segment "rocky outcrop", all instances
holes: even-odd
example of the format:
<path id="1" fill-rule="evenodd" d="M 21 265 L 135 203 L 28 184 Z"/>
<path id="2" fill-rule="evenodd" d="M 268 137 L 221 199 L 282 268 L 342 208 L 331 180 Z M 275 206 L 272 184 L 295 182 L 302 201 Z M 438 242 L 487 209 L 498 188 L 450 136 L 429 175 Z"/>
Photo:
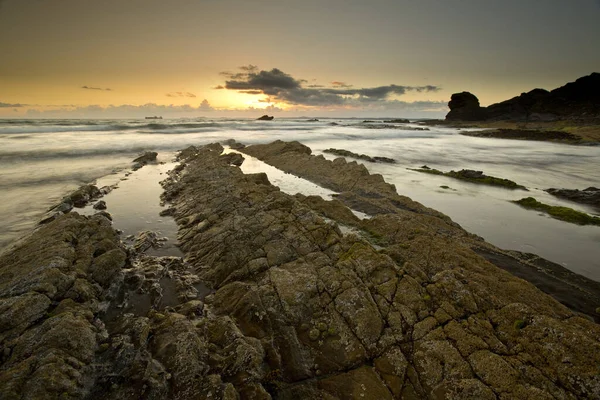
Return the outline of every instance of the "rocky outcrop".
<path id="1" fill-rule="evenodd" d="M 223 377 L 239 394 L 250 392 L 263 399 L 268 393 L 277 398 L 465 398 L 466 393 L 475 398 L 546 396 L 563 397 L 595 397 L 600 389 L 595 363 L 600 359 L 600 327 L 576 315 L 529 284 L 491 265 L 465 245 L 477 240 L 444 217 L 432 215 L 422 206 L 416 212 L 393 206 L 398 198 L 388 185 L 367 173 L 352 173 L 359 164 L 324 160 L 329 169 L 346 170 L 346 174 L 325 174 L 325 179 L 343 191 L 335 202 L 286 195 L 257 175 L 244 175 L 215 150 L 206 150 L 187 160 L 182 175 L 175 175 L 166 186 L 166 199 L 173 201 L 180 230 L 181 246 L 200 277 L 216 289 L 215 295 L 205 298 L 215 316 L 230 316 L 236 332 L 254 343 L 255 354 L 242 382 Z M 320 171 L 321 158 L 310 155 L 310 150 L 298 143 L 277 142 L 271 145 L 248 146 L 244 151 L 291 169 Z M 372 219 L 359 220 L 345 207 L 350 203 L 362 211 L 379 208 Z M 357 227 L 359 234 L 342 234 L 338 224 L 322 219 L 322 215 Z"/>
<path id="2" fill-rule="evenodd" d="M 574 189 L 562 189 L 550 188 L 545 191 L 557 197 L 583 204 L 589 204 L 594 206 L 600 209 L 600 188 L 590 187 L 582 190 Z"/>
<path id="3" fill-rule="evenodd" d="M 398 195 L 380 176 L 370 174 L 361 164 L 312 156 L 309 148 L 298 143 L 277 142 L 270 145 L 248 147 L 244 150 L 305 176 L 318 177 L 341 193 L 332 202 L 311 196 L 289 196 L 270 184 L 265 174 L 244 175 L 218 143 L 197 148 L 186 155 L 164 183 L 164 195 L 179 226 L 179 241 L 186 258 L 150 257 L 122 247 L 108 220 L 101 216 L 85 217 L 70 213 L 40 228 L 30 239 L 0 259 L 0 345 L 4 350 L 0 365 L 0 398 L 188 399 L 291 398 L 364 399 L 423 398 L 438 399 L 491 398 L 597 398 L 600 394 L 597 366 L 600 362 L 600 326 L 579 316 L 528 283 L 492 265 L 470 248 L 475 243 L 486 249 L 487 243 L 468 233 L 444 215 Z M 348 207 L 373 215 L 364 219 L 357 218 Z"/>
<path id="4" fill-rule="evenodd" d="M 337 155 L 343 157 L 348 157 L 362 160 L 375 163 L 379 162 L 382 163 L 397 163 L 394 159 L 386 157 L 378 156 L 367 156 L 369 155 L 355 153 L 344 149 L 340 149 L 330 148 L 322 152 Z"/>
<path id="5" fill-rule="evenodd" d="M 132 168 L 134 171 L 137 170 L 150 163 L 154 163 L 156 162 L 158 153 L 157 152 L 147 151 L 133 160 L 132 162 L 134 163 Z"/>
<path id="6" fill-rule="evenodd" d="M 474 95 L 468 92 L 454 93 L 448 105 L 450 112 L 446 115 L 446 119 L 450 121 L 456 120 L 463 121 L 479 121 L 487 119 L 486 109 L 480 106 L 478 98 Z"/>
<path id="7" fill-rule="evenodd" d="M 600 73 L 595 72 L 590 75 L 582 77 L 559 88 L 549 91 L 542 89 L 534 89 L 508 100 L 485 107 L 480 107 L 477 97 L 468 92 L 457 93 L 452 95 L 449 105 L 450 110 L 445 119 L 449 121 L 499 121 L 503 120 L 520 121 L 553 121 L 559 119 L 596 120 L 600 119 Z"/>
<path id="8" fill-rule="evenodd" d="M 0 259 L 0 345 L 3 350 L 0 366 L 0 397 L 5 399 L 84 398 L 95 375 L 94 365 L 95 355 L 106 333 L 104 325 L 98 316 L 113 287 L 118 283 L 121 268 L 125 266 L 127 256 L 108 220 L 102 216 L 84 217 L 71 212 L 42 227 L 29 238 L 14 249 L 7 251 Z"/>
<path id="9" fill-rule="evenodd" d="M 483 171 L 479 171 L 467 169 L 456 171 L 443 172 L 439 170 L 431 168 L 425 165 L 419 168 L 410 168 L 408 170 L 435 175 L 445 176 L 464 181 L 479 184 L 501 187 L 514 190 L 518 189 L 529 191 L 525 186 L 520 185 L 513 181 L 508 179 L 485 175 Z"/>
<path id="10" fill-rule="evenodd" d="M 266 115 L 260 116 L 262 117 L 257 118 L 257 120 L 264 121 L 270 121 L 274 119 L 274 116 L 269 116 L 265 114 Z"/>

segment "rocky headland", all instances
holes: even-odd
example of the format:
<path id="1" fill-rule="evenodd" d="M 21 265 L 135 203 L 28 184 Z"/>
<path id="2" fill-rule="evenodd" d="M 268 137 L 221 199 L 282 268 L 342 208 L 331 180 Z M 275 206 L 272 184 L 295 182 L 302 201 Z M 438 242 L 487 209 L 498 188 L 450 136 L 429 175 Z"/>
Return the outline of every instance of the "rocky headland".
<path id="1" fill-rule="evenodd" d="M 599 320 L 600 285 L 530 255 L 500 250 L 467 232 L 444 215 L 396 193 L 396 189 L 358 163 L 315 156 L 304 144 L 280 142 L 242 147 L 240 151 L 338 192 L 335 200 L 328 201 L 316 196 L 288 195 L 271 184 L 265 174 L 242 174 L 243 156 L 237 153 L 223 154 L 220 144 L 185 149 L 164 185 L 163 199 L 179 226 L 179 244 L 186 258 L 147 256 L 143 247 L 125 246 L 103 211 L 89 217 L 70 212 L 59 215 L 0 256 L 0 398 L 12 399 L 64 398 L 71 399 L 270 399 L 393 399 L 600 398 L 600 326 L 591 319 Z M 534 285 L 512 274 L 535 275 Z M 372 216 L 361 220 L 351 210 Z M 551 292 L 567 307 L 537 288 Z"/>
<path id="2" fill-rule="evenodd" d="M 507 120 L 518 121 L 552 121 L 561 119 L 574 120 L 600 120 L 600 73 L 596 73 L 583 77 L 551 91 L 537 88 L 508 100 L 485 107 L 480 106 L 478 98 L 469 92 L 455 93 L 448 104 L 450 111 L 446 116 L 446 120 L 471 121 L 503 121 Z"/>
<path id="3" fill-rule="evenodd" d="M 596 143 L 600 142 L 600 73 L 596 72 L 550 91 L 537 88 L 508 100 L 485 107 L 481 106 L 477 97 L 469 92 L 454 93 L 448 105 L 450 109 L 443 123 L 455 126 L 490 128 L 486 131 L 476 132 L 460 132 L 472 136 L 511 139 L 557 141 L 576 144 L 592 142 Z"/>

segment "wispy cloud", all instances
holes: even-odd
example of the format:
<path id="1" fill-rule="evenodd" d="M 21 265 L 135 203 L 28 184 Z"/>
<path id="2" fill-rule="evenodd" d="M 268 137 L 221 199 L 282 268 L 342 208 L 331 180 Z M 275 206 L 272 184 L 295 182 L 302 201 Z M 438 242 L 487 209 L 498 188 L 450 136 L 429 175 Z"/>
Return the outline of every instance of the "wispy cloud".
<path id="1" fill-rule="evenodd" d="M 172 92 L 165 95 L 168 97 L 180 97 L 195 98 L 198 97 L 194 94 L 190 92 Z"/>
<path id="2" fill-rule="evenodd" d="M 88 90 L 107 91 L 112 91 L 112 89 L 108 88 L 93 87 L 85 85 L 80 88 Z"/>
<path id="3" fill-rule="evenodd" d="M 353 86 L 354 85 L 346 84 L 345 82 L 337 81 L 332 81 L 331 84 L 332 86 L 342 88 L 349 88 Z"/>
<path id="4" fill-rule="evenodd" d="M 17 108 L 29 106 L 27 104 L 15 103 L 6 103 L 0 102 L 0 108 Z M 0 1 L 1 3 L 1 0 Z"/>
<path id="5" fill-rule="evenodd" d="M 331 81 L 332 88 L 328 88 L 315 84 L 304 85 L 308 82 L 302 79 L 297 79 L 277 68 L 269 70 L 260 70 L 254 65 L 239 68 L 243 72 L 222 72 L 221 75 L 227 78 L 224 85 L 219 85 L 214 89 L 226 89 L 248 94 L 269 96 L 274 102 L 278 102 L 301 106 L 340 106 L 359 107 L 369 104 L 378 104 L 398 100 L 394 97 L 402 96 L 410 91 L 421 92 L 435 92 L 441 89 L 434 85 L 420 86 L 412 86 L 392 84 L 383 86 L 360 88 L 356 88 L 344 82 L 338 81 Z"/>

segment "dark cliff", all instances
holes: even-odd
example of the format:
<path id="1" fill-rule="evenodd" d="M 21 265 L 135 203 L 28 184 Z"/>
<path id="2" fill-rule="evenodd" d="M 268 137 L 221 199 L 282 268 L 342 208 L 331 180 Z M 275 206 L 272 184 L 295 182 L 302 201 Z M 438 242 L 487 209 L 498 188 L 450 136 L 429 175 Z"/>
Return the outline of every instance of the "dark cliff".
<path id="1" fill-rule="evenodd" d="M 534 89 L 508 100 L 485 107 L 481 107 L 476 96 L 468 92 L 457 93 L 452 95 L 451 100 L 448 104 L 450 111 L 446 116 L 446 120 L 457 121 L 500 121 L 504 120 L 517 121 L 550 121 L 562 119 L 574 119 L 589 120 L 600 119 L 600 73 L 595 73 L 582 77 L 559 88 L 549 91 L 542 89 Z"/>

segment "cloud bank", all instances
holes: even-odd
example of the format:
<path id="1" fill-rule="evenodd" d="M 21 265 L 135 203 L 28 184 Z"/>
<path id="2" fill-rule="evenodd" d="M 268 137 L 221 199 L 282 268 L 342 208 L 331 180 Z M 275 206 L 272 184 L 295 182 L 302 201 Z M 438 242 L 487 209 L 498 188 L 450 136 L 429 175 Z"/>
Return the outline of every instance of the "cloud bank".
<path id="1" fill-rule="evenodd" d="M 0 102 L 0 108 L 19 108 L 28 106 L 26 104 L 16 103 L 6 103 Z"/>
<path id="2" fill-rule="evenodd" d="M 198 106 L 188 105 L 162 105 L 153 103 L 149 103 L 142 105 L 112 105 L 104 107 L 96 105 L 69 107 L 61 107 L 43 110 L 37 109 L 29 109 L 26 113 L 26 117 L 37 118 L 41 117 L 58 118 L 142 118 L 146 116 L 151 116 L 158 115 L 176 117 L 189 117 L 201 113 L 212 112 L 215 110 L 205 98 Z"/>
<path id="3" fill-rule="evenodd" d="M 269 70 L 260 70 L 256 65 L 247 65 L 239 68 L 241 72 L 221 72 L 222 76 L 228 78 L 223 85 L 219 85 L 214 89 L 223 89 L 237 91 L 238 93 L 269 96 L 272 101 L 294 106 L 321 107 L 353 107 L 358 108 L 367 106 L 394 105 L 398 105 L 396 97 L 401 96 L 411 91 L 418 92 L 438 92 L 440 88 L 432 85 L 422 86 L 410 86 L 393 84 L 382 86 L 362 88 L 356 88 L 344 81 L 331 81 L 331 88 L 316 84 L 306 85 L 307 81 L 302 79 L 297 79 L 277 68 Z"/>

